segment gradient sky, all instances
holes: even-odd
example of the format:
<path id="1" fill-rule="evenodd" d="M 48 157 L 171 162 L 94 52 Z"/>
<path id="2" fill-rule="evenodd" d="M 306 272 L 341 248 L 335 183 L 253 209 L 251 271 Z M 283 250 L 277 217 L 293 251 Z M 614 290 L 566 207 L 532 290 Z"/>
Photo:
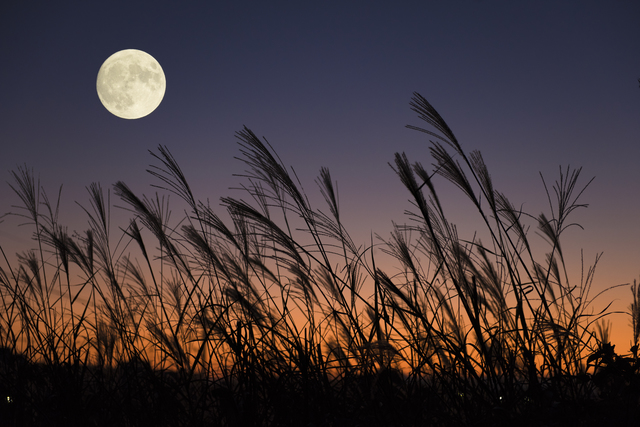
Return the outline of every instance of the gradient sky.
<path id="1" fill-rule="evenodd" d="M 428 99 L 448 122 L 465 150 L 481 150 L 497 187 L 534 215 L 547 208 L 539 171 L 552 183 L 560 165 L 583 166 L 583 183 L 596 176 L 582 200 L 590 206 L 573 217 L 586 228 L 570 230 L 566 241 L 575 282 L 579 282 L 580 247 L 588 264 L 601 252 L 593 293 L 640 277 L 640 1 L 404 1 L 276 2 L 257 1 L 155 2 L 64 2 L 9 1 L 0 6 L 0 178 L 10 181 L 9 171 L 24 163 L 33 168 L 52 197 L 63 183 L 62 219 L 73 231 L 86 229 L 86 221 L 75 201 L 87 204 L 86 186 L 95 181 L 107 187 L 122 179 L 139 193 L 153 194 L 153 179 L 144 171 L 153 160 L 147 151 L 166 144 L 187 173 L 197 197 L 213 201 L 237 193 L 228 189 L 241 181 L 232 175 L 243 171 L 234 135 L 244 125 L 268 139 L 285 163 L 294 166 L 308 194 L 318 194 L 313 181 L 322 165 L 328 167 L 338 184 L 345 225 L 358 243 L 367 244 L 372 232 L 388 236 L 392 221 L 403 223 L 408 195 L 389 166 L 395 152 L 406 152 L 411 160 L 430 164 L 426 135 L 404 128 L 406 124 L 423 125 L 407 105 L 414 90 Z M 99 102 L 95 86 L 97 73 L 104 60 L 117 51 L 131 48 L 146 51 L 158 60 L 166 73 L 167 90 L 160 108 L 141 120 L 124 120 L 109 114 Z M 0 225 L 0 245 L 18 248 L 29 237 L 12 217 Z M 450 218 L 464 230 L 466 208 L 451 186 L 442 185 L 442 197 L 448 199 Z M 613 316 L 617 341 L 626 351 L 631 335 L 627 316 Z M 0 212 L 6 212 L 18 201 L 7 185 L 0 185 Z M 626 310 L 630 301 L 628 287 L 604 297 L 617 299 L 614 309 Z"/>

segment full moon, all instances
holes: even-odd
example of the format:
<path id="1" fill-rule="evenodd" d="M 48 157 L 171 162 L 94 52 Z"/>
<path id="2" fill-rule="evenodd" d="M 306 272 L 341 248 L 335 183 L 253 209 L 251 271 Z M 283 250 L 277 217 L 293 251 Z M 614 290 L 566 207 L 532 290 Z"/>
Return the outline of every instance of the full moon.
<path id="1" fill-rule="evenodd" d="M 148 53 L 134 49 L 128 49 L 114 53 L 103 63 L 98 73 L 96 86 L 98 95 L 101 102 L 107 110 L 116 116 L 125 119 L 136 119 L 144 117 L 153 112 L 159 105 L 164 97 L 166 86 L 166 81 L 164 73 L 159 63 Z"/>

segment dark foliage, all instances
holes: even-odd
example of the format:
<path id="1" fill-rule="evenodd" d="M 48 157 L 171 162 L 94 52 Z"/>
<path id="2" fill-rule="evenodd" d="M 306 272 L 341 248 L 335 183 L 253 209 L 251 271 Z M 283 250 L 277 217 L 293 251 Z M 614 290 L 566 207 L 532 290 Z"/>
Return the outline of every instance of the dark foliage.
<path id="1" fill-rule="evenodd" d="M 414 206 L 405 225 L 396 225 L 390 236 L 362 246 L 353 241 L 341 220 L 337 189 L 327 168 L 321 169 L 317 184 L 328 207 L 313 209 L 293 170 L 285 166 L 268 144 L 246 128 L 238 133 L 246 199 L 224 197 L 222 214 L 194 197 L 184 172 L 166 147 L 159 147 L 150 174 L 159 180 L 158 191 L 176 194 L 186 205 L 186 216 L 174 223 L 165 196 L 140 197 L 121 181 L 113 189 L 133 216 L 127 227 L 114 235 L 109 216 L 109 198 L 98 184 L 90 185 L 89 230 L 72 234 L 59 224 L 57 209 L 27 168 L 14 173 L 13 188 L 23 205 L 17 213 L 33 226 L 36 248 L 0 268 L 0 425 L 15 426 L 565 426 L 609 425 L 636 420 L 640 413 L 640 380 L 637 353 L 638 293 L 634 284 L 631 311 L 635 345 L 628 357 L 616 354 L 601 320 L 608 311 L 595 312 L 589 294 L 598 258 L 576 284 L 567 270 L 561 238 L 575 210 L 587 206 L 579 201 L 586 187 L 577 187 L 581 170 L 560 169 L 560 177 L 549 190 L 549 211 L 535 216 L 524 212 L 496 189 L 480 152 L 466 153 L 444 120 L 427 100 L 416 93 L 410 106 L 431 129 L 415 128 L 431 136 L 432 171 L 398 153 L 393 165 Z M 436 189 L 449 182 L 466 196 L 479 229 L 470 239 L 459 236 Z M 536 229 L 548 248 L 540 254 L 533 249 L 530 227 Z M 384 271 L 376 262 L 383 255 L 395 261 L 396 269 Z"/>

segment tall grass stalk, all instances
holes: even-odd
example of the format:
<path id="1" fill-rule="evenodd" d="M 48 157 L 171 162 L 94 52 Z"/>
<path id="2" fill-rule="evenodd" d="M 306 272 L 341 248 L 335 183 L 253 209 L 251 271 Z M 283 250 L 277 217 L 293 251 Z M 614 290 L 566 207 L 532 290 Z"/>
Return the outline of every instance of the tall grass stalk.
<path id="1" fill-rule="evenodd" d="M 548 189 L 549 212 L 533 216 L 520 210 L 495 187 L 480 152 L 465 152 L 445 121 L 426 100 L 416 93 L 410 106 L 430 128 L 411 127 L 429 135 L 432 170 L 398 152 L 392 165 L 414 204 L 406 225 L 395 224 L 391 235 L 361 246 L 352 239 L 341 220 L 337 188 L 328 169 L 322 168 L 316 183 L 327 206 L 313 208 L 293 170 L 285 166 L 268 143 L 246 128 L 237 133 L 241 156 L 244 198 L 222 197 L 222 212 L 195 197 L 183 171 L 165 146 L 152 154 L 156 163 L 149 170 L 159 192 L 152 197 L 136 195 L 123 181 L 115 184 L 113 191 L 131 213 L 130 223 L 114 235 L 110 223 L 110 199 L 96 183 L 89 186 L 88 230 L 70 235 L 58 222 L 58 201 L 52 205 L 31 171 L 19 168 L 12 185 L 22 204 L 18 212 L 32 225 L 37 249 L 18 256 L 17 266 L 7 263 L 0 271 L 2 305 L 0 310 L 1 378 L 12 403 L 10 418 L 15 425 L 43 425 L 56 416 L 57 422 L 90 425 L 310 425 L 489 425 L 555 416 L 553 405 L 587 401 L 597 387 L 589 378 L 587 357 L 597 351 L 604 336 L 599 321 L 607 311 L 594 312 L 590 292 L 599 255 L 578 284 L 569 275 L 561 242 L 575 209 L 587 206 L 579 200 L 589 183 L 578 187 L 581 169 L 560 169 L 559 179 Z M 455 225 L 448 221 L 437 187 L 441 178 L 454 184 L 470 201 L 470 212 L 482 226 L 471 240 L 460 237 Z M 186 215 L 176 223 L 171 218 L 167 194 L 177 196 L 186 206 Z M 379 267 L 377 248 L 395 260 L 400 272 L 392 274 Z M 548 245 L 545 253 L 535 252 L 531 226 Z"/>

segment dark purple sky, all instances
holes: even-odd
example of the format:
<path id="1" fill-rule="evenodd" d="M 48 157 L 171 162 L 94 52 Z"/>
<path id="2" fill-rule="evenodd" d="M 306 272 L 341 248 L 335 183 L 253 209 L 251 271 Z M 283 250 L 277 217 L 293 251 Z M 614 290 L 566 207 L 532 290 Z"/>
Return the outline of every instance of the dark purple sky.
<path id="1" fill-rule="evenodd" d="M 198 197 L 215 201 L 240 181 L 231 174 L 243 172 L 233 134 L 245 125 L 270 141 L 285 163 L 294 166 L 310 196 L 317 194 L 313 180 L 321 166 L 327 166 L 338 183 L 345 223 L 357 241 L 366 244 L 372 231 L 387 236 L 392 222 L 403 222 L 408 196 L 388 165 L 396 151 L 405 151 L 410 159 L 429 165 L 427 136 L 404 128 L 406 124 L 422 125 L 408 106 L 413 90 L 425 96 L 445 118 L 466 150 L 481 150 L 498 188 L 535 215 L 547 207 L 539 172 L 553 182 L 561 165 L 583 166 L 583 181 L 597 177 L 582 199 L 591 206 L 573 216 L 586 230 L 572 230 L 567 237 L 573 267 L 579 264 L 581 247 L 589 264 L 598 252 L 604 252 L 596 278 L 595 291 L 640 277 L 640 39 L 640 3 L 636 1 L 404 1 L 277 2 L 256 1 L 156 2 L 4 2 L 0 9 L 0 171 L 7 182 L 10 170 L 25 163 L 38 173 L 51 196 L 64 184 L 62 214 L 71 229 L 84 230 L 86 222 L 74 201 L 87 204 L 85 187 L 96 180 L 106 187 L 122 179 L 137 191 L 152 194 L 153 179 L 144 172 L 151 160 L 148 150 L 166 144 L 184 168 Z M 122 120 L 106 112 L 94 89 L 97 73 L 104 60 L 117 51 L 130 48 L 145 50 L 160 62 L 168 80 L 164 101 L 154 113 L 140 120 Z M 6 248 L 25 238 L 12 218 L 0 225 L 0 243 Z M 448 202 L 451 218 L 464 231 L 466 204 L 453 195 Z M 0 187 L 0 212 L 5 212 L 18 201 L 6 184 Z M 630 294 L 626 288 L 619 296 L 618 310 L 627 308 Z M 448 199 L 454 188 L 444 185 L 442 198 Z"/>

